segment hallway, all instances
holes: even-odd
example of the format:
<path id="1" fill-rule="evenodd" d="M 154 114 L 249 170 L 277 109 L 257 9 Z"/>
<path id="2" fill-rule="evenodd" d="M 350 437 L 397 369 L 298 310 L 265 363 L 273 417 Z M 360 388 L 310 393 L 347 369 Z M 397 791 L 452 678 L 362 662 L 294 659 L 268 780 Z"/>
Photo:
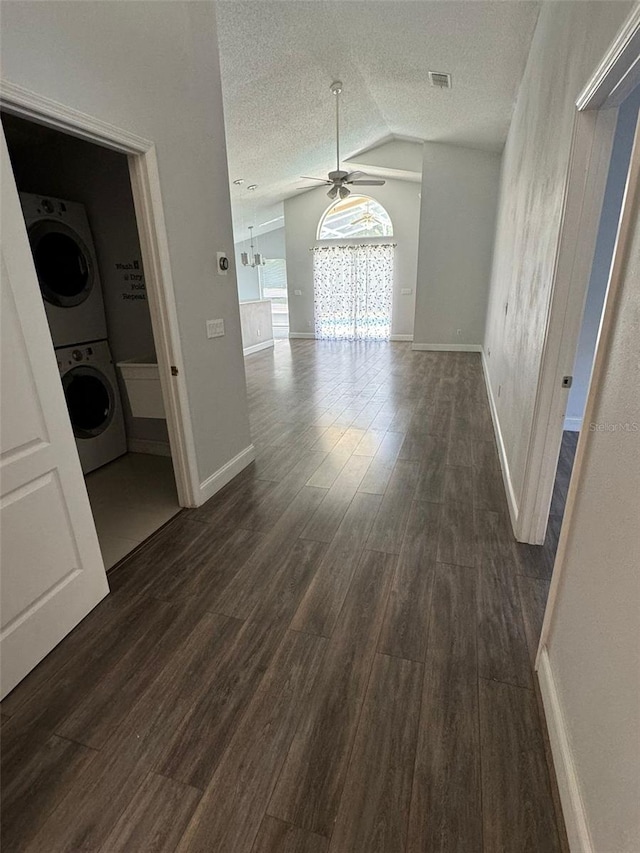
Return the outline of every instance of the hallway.
<path id="1" fill-rule="evenodd" d="M 112 592 L 2 704 L 3 851 L 206 851 L 210 853 L 445 853 L 555 853 L 566 849 L 558 826 L 532 670 L 552 566 L 547 549 L 516 544 L 512 538 L 479 354 L 412 351 L 409 344 L 346 344 L 296 340 L 247 358 L 245 369 L 257 460 L 205 506 L 181 513 L 109 575 Z"/>

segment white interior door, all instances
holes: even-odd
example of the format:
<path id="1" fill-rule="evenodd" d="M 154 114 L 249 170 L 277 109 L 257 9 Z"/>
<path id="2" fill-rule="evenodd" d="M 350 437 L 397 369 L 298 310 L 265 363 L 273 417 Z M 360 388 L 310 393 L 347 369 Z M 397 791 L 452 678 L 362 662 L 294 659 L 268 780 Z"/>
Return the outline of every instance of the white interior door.
<path id="1" fill-rule="evenodd" d="M 4 696 L 108 593 L 109 589 L 55 357 L 4 136 L 2 132 L 0 174 L 2 234 L 1 303 L 0 518 L 0 697 Z"/>

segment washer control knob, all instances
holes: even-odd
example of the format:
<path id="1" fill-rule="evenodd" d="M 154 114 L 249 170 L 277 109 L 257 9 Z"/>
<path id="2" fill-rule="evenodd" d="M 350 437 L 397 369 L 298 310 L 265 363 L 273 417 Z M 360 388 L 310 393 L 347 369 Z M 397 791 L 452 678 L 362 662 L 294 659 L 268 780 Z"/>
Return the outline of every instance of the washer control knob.
<path id="1" fill-rule="evenodd" d="M 83 355 L 81 350 L 77 349 L 74 349 L 72 353 L 72 358 L 76 361 L 80 361 L 83 359 Z"/>
<path id="2" fill-rule="evenodd" d="M 54 209 L 54 207 L 51 201 L 47 199 L 43 199 L 41 203 L 42 207 L 42 208 L 45 212 L 45 213 L 49 214 L 53 213 Z"/>

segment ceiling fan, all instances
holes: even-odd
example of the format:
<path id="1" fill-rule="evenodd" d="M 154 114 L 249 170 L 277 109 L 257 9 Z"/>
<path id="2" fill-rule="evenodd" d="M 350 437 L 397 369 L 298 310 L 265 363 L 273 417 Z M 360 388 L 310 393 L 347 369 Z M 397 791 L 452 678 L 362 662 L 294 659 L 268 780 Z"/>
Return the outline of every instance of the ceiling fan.
<path id="1" fill-rule="evenodd" d="M 385 184 L 385 180 L 371 177 L 360 171 L 348 172 L 340 168 L 339 103 L 342 90 L 342 82 L 336 81 L 331 84 L 330 89 L 336 99 L 336 169 L 328 173 L 328 179 L 323 179 L 306 176 L 301 176 L 305 179 L 317 181 L 330 187 L 327 194 L 330 199 L 334 199 L 339 196 L 341 200 L 347 198 L 351 192 L 348 186 L 381 186 Z M 303 191 L 312 187 L 302 187 Z"/>
<path id="2" fill-rule="evenodd" d="M 367 201 L 365 213 L 358 218 L 354 220 L 350 223 L 352 226 L 362 224 L 369 228 L 382 224 L 376 216 L 370 212 L 369 205 Z"/>

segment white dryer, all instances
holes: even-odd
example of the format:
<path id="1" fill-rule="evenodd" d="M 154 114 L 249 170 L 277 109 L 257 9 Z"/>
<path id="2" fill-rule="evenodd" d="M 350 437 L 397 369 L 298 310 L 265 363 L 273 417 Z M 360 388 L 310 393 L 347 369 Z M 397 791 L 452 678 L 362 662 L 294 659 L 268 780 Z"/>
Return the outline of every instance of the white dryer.
<path id="1" fill-rule="evenodd" d="M 124 420 L 115 370 L 107 340 L 98 342 L 57 349 L 56 354 L 68 409 L 83 470 L 85 474 L 113 460 L 127 451 L 127 445 Z"/>
<path id="2" fill-rule="evenodd" d="M 80 203 L 26 193 L 19 193 L 37 273 L 54 345 L 58 347 L 84 342 L 107 339 L 107 331 L 101 284 L 93 241 L 85 209 Z"/>

